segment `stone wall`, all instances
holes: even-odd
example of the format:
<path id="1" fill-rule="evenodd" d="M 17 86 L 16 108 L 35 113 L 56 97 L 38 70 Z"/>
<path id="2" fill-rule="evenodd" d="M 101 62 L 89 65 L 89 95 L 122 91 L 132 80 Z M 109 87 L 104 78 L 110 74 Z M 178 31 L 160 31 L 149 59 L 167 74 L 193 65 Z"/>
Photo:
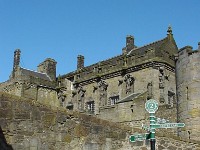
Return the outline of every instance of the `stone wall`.
<path id="1" fill-rule="evenodd" d="M 148 115 L 144 107 L 145 106 L 146 98 L 146 94 L 142 94 L 137 98 L 134 99 L 134 101 L 132 100 L 128 102 L 120 103 L 113 106 L 111 106 L 105 107 L 100 109 L 100 113 L 98 116 L 98 117 L 103 119 L 108 120 L 119 123 L 141 128 L 142 123 L 144 123 L 148 116 L 146 115 Z"/>
<path id="2" fill-rule="evenodd" d="M 0 98 L 0 125 L 8 142 L 12 145 L 14 150 L 30 150 L 41 150 L 74 149 L 83 149 L 87 150 L 96 149 L 110 149 L 113 147 L 122 148 L 123 146 L 122 141 L 126 140 L 130 130 L 129 128 L 124 128 L 124 127 L 111 122 L 98 119 L 95 117 L 82 114 L 75 112 L 68 112 L 65 110 L 57 110 L 57 108 L 51 108 L 47 106 L 28 100 L 14 96 L 6 94 L 1 93 Z"/>
<path id="3" fill-rule="evenodd" d="M 53 106 L 57 107 L 60 106 L 59 101 L 57 95 L 56 86 L 56 82 L 47 81 L 37 78 L 26 76 L 18 76 L 14 79 L 11 79 L 7 81 L 0 84 L 0 91 L 3 92 L 4 92 L 29 99 L 37 101 L 44 104 Z"/>
<path id="4" fill-rule="evenodd" d="M 141 150 L 149 150 L 150 148 L 148 142 L 141 142 L 129 143 L 129 135 L 132 133 L 141 133 L 141 130 L 99 119 L 93 116 L 90 116 L 85 114 L 81 114 L 77 112 L 72 112 L 64 110 L 46 106 L 32 101 L 3 93 L 0 93 L 0 125 L 8 143 L 11 144 L 14 150 L 58 150 L 56 149 L 65 150 L 70 149 L 77 150 L 130 150 L 134 149 Z M 164 149 L 183 150 L 189 149 L 196 150 L 200 150 L 199 142 L 195 141 L 187 141 L 174 136 L 169 134 L 166 135 L 157 133 L 157 148 L 160 150 Z"/>
<path id="5" fill-rule="evenodd" d="M 119 96 L 119 101 L 132 93 L 144 93 L 148 90 L 147 86 L 150 82 L 152 85 L 152 90 L 151 97 L 159 101 L 160 101 L 160 105 L 169 104 L 169 97 L 168 93 L 170 92 L 174 94 L 174 98 L 172 103 L 176 101 L 175 96 L 176 91 L 175 80 L 175 72 L 169 69 L 173 69 L 165 64 L 160 63 L 152 65 L 151 63 L 152 67 L 142 68 L 142 66 L 138 67 L 140 70 L 133 71 L 129 70 L 124 74 L 122 72 L 118 72 L 110 77 L 106 76 L 102 76 L 98 78 L 91 79 L 91 81 L 76 83 L 73 92 L 72 89 L 72 82 L 67 81 L 67 78 L 63 78 L 62 81 L 63 87 L 66 87 L 67 98 L 65 98 L 65 101 L 70 101 L 75 105 L 74 110 L 79 110 L 77 104 L 79 101 L 83 101 L 83 110 L 87 111 L 87 107 L 86 102 L 94 101 L 95 110 L 94 114 L 98 114 L 102 115 L 104 109 L 106 113 L 109 108 L 111 108 L 110 113 L 113 109 L 111 107 L 107 107 L 110 105 L 110 98 L 115 96 Z M 129 93 L 127 93 L 127 84 L 125 79 L 128 74 L 134 80 L 131 89 Z M 103 81 L 106 87 L 101 91 L 103 87 L 99 84 Z M 104 96 L 104 100 L 103 105 L 101 104 L 102 98 L 100 98 Z M 123 121 L 118 119 L 120 123 Z M 163 68 L 161 73 L 160 68 Z M 162 79 L 159 79 L 161 75 Z M 162 103 L 160 100 L 162 97 Z M 83 96 L 81 100 L 81 95 Z M 159 86 L 162 84 L 162 87 Z"/>
<path id="6" fill-rule="evenodd" d="M 59 103 L 56 90 L 54 89 L 49 88 L 45 87 L 38 87 L 37 90 L 37 97 L 36 101 L 40 102 L 40 103 L 56 107 L 59 107 Z"/>

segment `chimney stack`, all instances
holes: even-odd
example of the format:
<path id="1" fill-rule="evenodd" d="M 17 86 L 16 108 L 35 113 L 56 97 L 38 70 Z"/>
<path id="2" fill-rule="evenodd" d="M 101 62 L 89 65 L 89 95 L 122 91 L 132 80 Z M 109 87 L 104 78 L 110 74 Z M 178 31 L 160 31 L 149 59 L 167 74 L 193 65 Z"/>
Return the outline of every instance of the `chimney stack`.
<path id="1" fill-rule="evenodd" d="M 54 59 L 48 58 L 47 59 L 38 65 L 37 71 L 43 73 L 45 73 L 50 77 L 52 81 L 55 81 L 56 79 L 56 65 L 57 63 Z"/>
<path id="2" fill-rule="evenodd" d="M 122 51 L 123 54 L 127 54 L 129 52 L 133 49 L 135 48 L 134 43 L 134 37 L 131 35 L 127 35 L 126 40 L 126 47 L 123 48 Z"/>
<path id="3" fill-rule="evenodd" d="M 77 60 L 77 70 L 83 68 L 84 66 L 84 56 L 80 55 L 78 55 Z"/>
<path id="4" fill-rule="evenodd" d="M 134 48 L 134 37 L 130 35 L 127 35 L 126 40 L 126 46 L 128 50 L 130 50 Z"/>
<path id="5" fill-rule="evenodd" d="M 20 49 L 16 49 L 14 52 L 14 56 L 13 69 L 13 78 L 15 74 L 15 72 L 19 66 L 20 64 L 20 53 L 21 53 Z"/>

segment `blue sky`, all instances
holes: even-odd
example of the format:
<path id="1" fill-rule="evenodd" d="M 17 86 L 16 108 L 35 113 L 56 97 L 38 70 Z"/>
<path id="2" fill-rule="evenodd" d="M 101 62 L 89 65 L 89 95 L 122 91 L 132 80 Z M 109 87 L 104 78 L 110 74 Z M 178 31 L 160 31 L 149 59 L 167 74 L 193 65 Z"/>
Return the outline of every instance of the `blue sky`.
<path id="1" fill-rule="evenodd" d="M 200 1 L 198 0 L 137 0 L 50 0 L 0 0 L 0 75 L 0 82 L 7 80 L 12 70 L 13 62 L 13 54 L 15 49 L 21 49 L 21 61 L 20 66 L 33 70 L 37 70 L 37 65 L 47 58 L 54 58 L 57 62 L 57 74 L 64 74 L 76 70 L 77 55 L 84 55 L 85 59 L 85 66 L 89 65 L 108 58 L 118 55 L 122 53 L 122 49 L 125 45 L 125 39 L 126 35 L 134 35 L 135 39 L 135 45 L 140 46 L 159 40 L 166 37 L 168 24 L 172 25 L 174 37 L 179 48 L 190 45 L 196 50 L 198 46 L 197 44 L 200 40 L 200 15 L 199 11 Z"/>

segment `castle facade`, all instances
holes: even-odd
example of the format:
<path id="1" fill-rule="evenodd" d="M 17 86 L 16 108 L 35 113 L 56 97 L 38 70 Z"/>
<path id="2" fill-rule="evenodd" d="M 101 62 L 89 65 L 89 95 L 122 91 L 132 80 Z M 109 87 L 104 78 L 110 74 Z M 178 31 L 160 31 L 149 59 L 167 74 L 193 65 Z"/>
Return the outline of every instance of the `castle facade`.
<path id="1" fill-rule="evenodd" d="M 77 58 L 77 67 L 75 71 L 56 77 L 56 61 L 50 58 L 39 64 L 37 71 L 28 70 L 20 66 L 20 58 L 21 52 L 18 48 L 14 54 L 13 70 L 9 80 L 0 84 L 0 91 L 31 99 L 31 100 L 40 102 L 44 104 L 59 107 L 64 107 L 70 111 L 76 111 L 101 118 L 107 120 L 124 124 L 128 124 L 135 127 L 140 127 L 142 123 L 147 123 L 148 115 L 144 108 L 145 102 L 149 99 L 156 99 L 159 103 L 160 110 L 158 113 L 160 117 L 165 116 L 173 122 L 183 122 L 187 125 L 183 130 L 179 130 L 178 133 L 181 136 L 197 140 L 200 133 L 200 99 L 198 101 L 200 85 L 200 69 L 199 65 L 200 59 L 200 48 L 197 50 L 192 50 L 192 47 L 187 46 L 179 50 L 173 37 L 172 30 L 170 26 L 167 32 L 167 36 L 162 39 L 140 47 L 135 46 L 134 41 L 134 37 L 130 35 L 126 37 L 126 45 L 122 50 L 122 54 L 106 60 L 98 62 L 89 66 L 84 66 L 84 56 L 80 55 Z"/>

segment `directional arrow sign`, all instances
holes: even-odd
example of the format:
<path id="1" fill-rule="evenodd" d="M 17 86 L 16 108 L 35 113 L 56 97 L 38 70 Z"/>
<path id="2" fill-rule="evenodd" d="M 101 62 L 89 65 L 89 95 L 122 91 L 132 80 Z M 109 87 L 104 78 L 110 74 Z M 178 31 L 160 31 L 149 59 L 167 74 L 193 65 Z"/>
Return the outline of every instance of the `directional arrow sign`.
<path id="1" fill-rule="evenodd" d="M 129 139 L 130 139 L 130 142 L 136 142 L 136 137 L 133 135 L 131 135 Z"/>
<path id="2" fill-rule="evenodd" d="M 144 133 L 146 134 L 141 134 L 131 135 L 129 139 L 130 139 L 130 142 L 142 141 L 145 140 L 150 139 L 150 133 Z"/>
<path id="3" fill-rule="evenodd" d="M 142 129 L 147 130 L 145 131 L 150 131 L 150 127 L 146 126 L 147 125 L 142 124 Z"/>
<path id="4" fill-rule="evenodd" d="M 186 125 L 183 123 L 166 123 L 164 124 L 154 124 L 153 127 L 156 128 L 172 128 L 179 127 L 183 127 Z"/>
<path id="5" fill-rule="evenodd" d="M 160 124 L 169 123 L 169 120 L 159 118 L 155 118 L 156 124 Z"/>

